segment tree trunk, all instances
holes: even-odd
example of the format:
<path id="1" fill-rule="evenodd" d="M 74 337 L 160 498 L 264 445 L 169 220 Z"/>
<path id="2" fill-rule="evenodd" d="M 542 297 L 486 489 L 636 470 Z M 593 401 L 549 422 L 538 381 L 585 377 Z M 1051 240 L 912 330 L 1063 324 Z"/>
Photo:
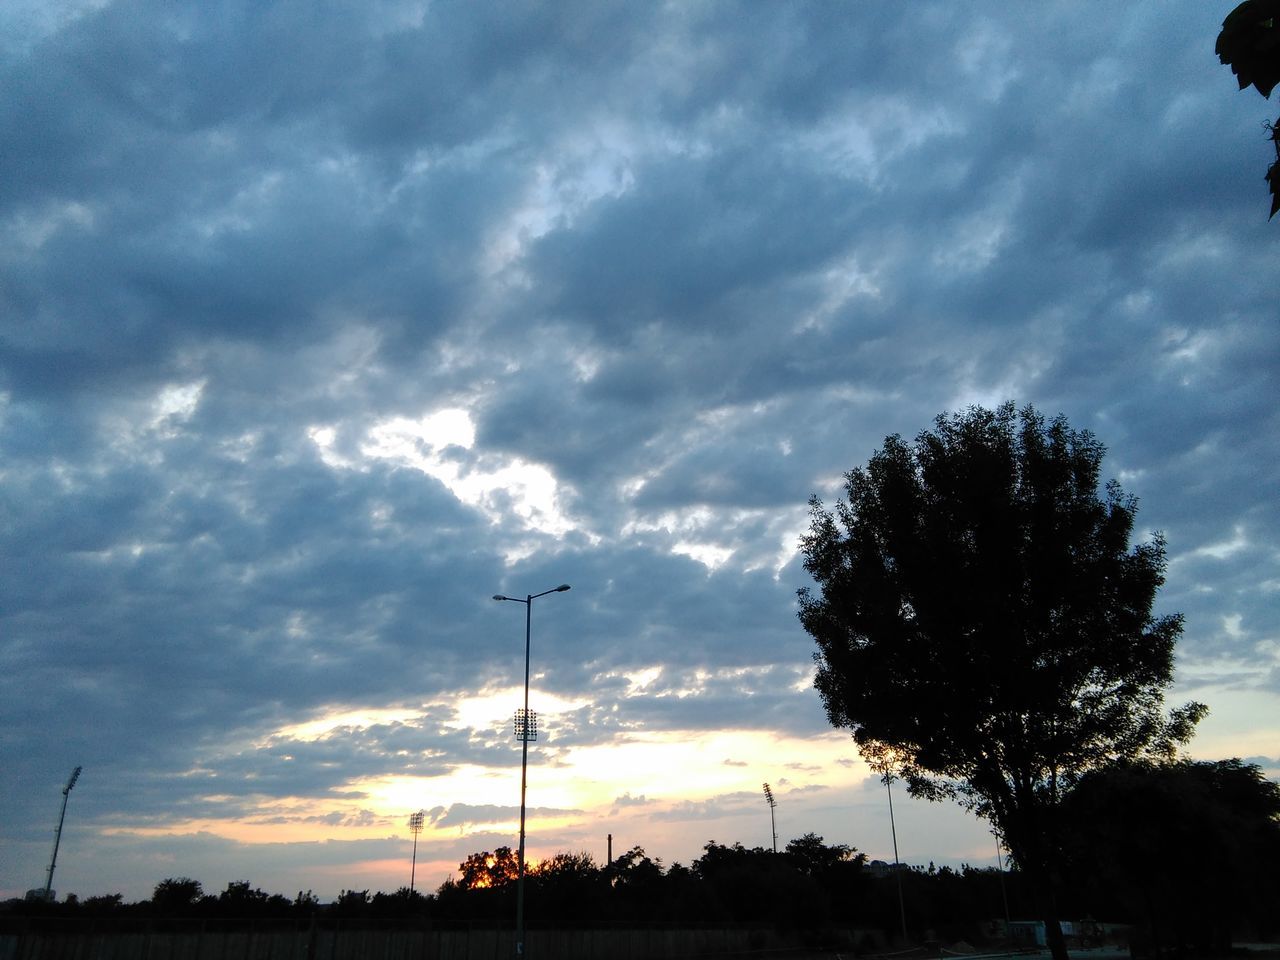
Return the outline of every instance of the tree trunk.
<path id="1" fill-rule="evenodd" d="M 1058 880 L 1056 865 L 1059 850 L 1051 832 L 1046 829 L 1046 818 L 1036 801 L 1033 791 L 1028 788 L 1009 796 L 1005 821 L 1001 828 L 1009 847 L 1027 878 L 1035 907 L 1044 924 L 1046 944 L 1053 960 L 1070 960 L 1059 921 L 1057 900 Z"/>
<path id="2" fill-rule="evenodd" d="M 1053 904 L 1055 899 L 1051 896 L 1048 901 L 1051 905 L 1049 915 L 1044 919 L 1047 944 L 1050 950 L 1053 960 L 1068 960 L 1068 953 L 1065 941 L 1058 918 L 1054 914 Z"/>
<path id="3" fill-rule="evenodd" d="M 1044 924 L 1046 944 L 1050 951 L 1052 960 L 1070 960 L 1059 920 L 1056 892 L 1057 884 L 1053 869 L 1041 857 L 1028 857 L 1023 866 L 1033 896 L 1036 909 Z"/>

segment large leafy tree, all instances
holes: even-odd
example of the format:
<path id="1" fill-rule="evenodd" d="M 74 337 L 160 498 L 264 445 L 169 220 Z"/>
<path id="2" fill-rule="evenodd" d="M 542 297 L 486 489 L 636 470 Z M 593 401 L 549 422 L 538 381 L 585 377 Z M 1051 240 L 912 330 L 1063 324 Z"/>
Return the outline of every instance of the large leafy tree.
<path id="1" fill-rule="evenodd" d="M 1048 422 L 1030 406 L 1020 412 L 1010 405 L 941 416 L 911 444 L 891 435 L 866 466 L 846 474 L 846 498 L 829 511 L 814 497 L 809 533 L 801 539 L 806 568 L 818 586 L 799 590 L 801 623 L 818 643 L 816 684 L 832 725 L 849 729 L 865 758 L 878 770 L 903 776 L 915 795 L 958 798 L 994 824 L 1020 866 L 1038 887 L 1054 956 L 1066 957 L 1052 898 L 1058 845 L 1054 816 L 1065 792 L 1082 774 L 1118 759 L 1169 755 L 1189 737 L 1204 708 L 1193 703 L 1166 715 L 1162 695 L 1172 678 L 1174 645 L 1182 626 L 1179 615 L 1154 616 L 1151 609 L 1166 567 L 1161 537 L 1129 548 L 1137 502 L 1112 483 L 1098 490 L 1104 448 L 1089 432 L 1074 430 L 1062 416 Z"/>
<path id="2" fill-rule="evenodd" d="M 156 884 L 151 901 L 153 908 L 159 913 L 169 915 L 184 915 L 195 909 L 204 896 L 201 882 L 185 877 L 165 879 Z"/>
<path id="3" fill-rule="evenodd" d="M 1149 946 L 1156 952 L 1171 947 L 1183 955 L 1190 949 L 1205 955 L 1227 955 L 1233 940 L 1265 940 L 1280 929 L 1280 879 L 1274 867 L 1280 860 L 1280 785 L 1266 777 L 1258 766 L 1236 759 L 1216 762 L 1122 763 L 1086 775 L 1067 797 L 1063 808 L 1067 858 L 1088 910 L 1095 916 L 1102 913 L 1139 922 Z"/>
<path id="4" fill-rule="evenodd" d="M 499 846 L 493 852 L 485 851 L 471 855 L 459 865 L 460 878 L 457 885 L 464 890 L 503 888 L 516 880 L 518 875 L 518 862 L 515 853 L 508 846 Z"/>

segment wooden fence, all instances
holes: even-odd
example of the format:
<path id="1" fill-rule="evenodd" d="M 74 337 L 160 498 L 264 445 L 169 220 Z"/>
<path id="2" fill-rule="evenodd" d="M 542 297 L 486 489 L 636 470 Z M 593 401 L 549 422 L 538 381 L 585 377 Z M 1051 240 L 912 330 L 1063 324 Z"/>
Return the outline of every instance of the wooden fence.
<path id="1" fill-rule="evenodd" d="M 399 921 L 162 921 L 113 922 L 109 921 L 9 921 L 0 927 L 0 960 L 510 960 L 514 953 L 514 931 L 487 927 L 440 928 Z M 612 927 L 565 930 L 527 930 L 524 956 L 529 960 L 672 960 L 683 958 L 727 958 L 785 952 L 797 945 L 782 940 L 769 927 L 657 926 Z"/>

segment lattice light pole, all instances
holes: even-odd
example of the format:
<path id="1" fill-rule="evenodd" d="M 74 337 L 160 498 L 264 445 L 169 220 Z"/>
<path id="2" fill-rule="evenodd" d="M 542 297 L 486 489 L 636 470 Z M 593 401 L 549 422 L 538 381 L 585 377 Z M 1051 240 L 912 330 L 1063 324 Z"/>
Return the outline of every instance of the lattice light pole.
<path id="1" fill-rule="evenodd" d="M 56 860 L 60 843 L 60 838 L 64 823 L 69 794 L 75 785 L 82 770 L 82 766 L 77 766 L 72 773 L 66 785 L 62 791 L 63 798 L 58 826 L 55 835 L 55 841 L 51 861 L 47 873 L 46 886 L 44 890 L 44 899 L 49 900 L 52 896 L 52 880 L 56 864 Z"/>
<path id="2" fill-rule="evenodd" d="M 520 816 L 517 887 L 516 948 L 516 960 L 522 960 L 524 953 L 525 925 L 524 920 L 524 900 L 527 772 L 528 743 L 537 737 L 537 716 L 529 707 L 531 613 L 533 600 L 551 593 L 569 591 L 570 585 L 566 583 L 538 594 L 527 595 L 523 598 L 514 598 L 499 594 L 493 596 L 494 601 L 506 601 L 519 602 L 526 605 L 526 628 L 524 694 L 524 704 L 522 709 L 516 711 L 514 718 L 514 735 L 522 744 Z"/>
<path id="3" fill-rule="evenodd" d="M 408 822 L 409 828 L 413 836 L 413 851 L 411 865 L 411 882 L 410 886 L 411 894 L 414 892 L 416 875 L 416 848 L 419 835 L 423 829 L 424 817 L 424 812 L 420 810 L 410 815 Z"/>
<path id="4" fill-rule="evenodd" d="M 775 811 L 777 804 L 770 786 L 766 781 L 763 785 L 764 794 L 768 805 L 770 809 L 772 833 L 772 840 L 773 852 L 777 854 L 777 837 Z"/>

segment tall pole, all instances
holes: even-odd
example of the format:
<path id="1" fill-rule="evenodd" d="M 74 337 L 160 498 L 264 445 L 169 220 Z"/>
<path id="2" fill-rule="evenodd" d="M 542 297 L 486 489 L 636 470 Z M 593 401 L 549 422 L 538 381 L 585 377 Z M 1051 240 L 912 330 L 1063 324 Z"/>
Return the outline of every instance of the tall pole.
<path id="1" fill-rule="evenodd" d="M 527 595 L 525 602 L 526 608 L 526 633 L 524 678 L 523 727 L 521 734 L 522 750 L 520 812 L 518 854 L 516 938 L 516 960 L 522 960 L 524 953 L 525 929 L 524 903 L 526 831 L 527 762 L 529 737 L 529 698 L 532 595 Z"/>
<path id="2" fill-rule="evenodd" d="M 415 889 L 416 869 L 416 848 L 419 834 L 423 828 L 424 816 L 424 811 L 419 811 L 412 814 L 409 819 L 409 826 L 413 835 L 413 851 L 411 865 L 411 881 L 410 890 L 412 895 Z"/>
<path id="3" fill-rule="evenodd" d="M 891 822 L 891 830 L 895 860 L 895 871 L 900 909 L 903 940 L 907 941 L 907 928 L 903 895 L 901 873 L 896 835 L 896 828 L 893 811 L 891 782 L 892 778 L 890 774 L 886 772 L 884 779 L 888 793 L 889 807 Z"/>
<path id="4" fill-rule="evenodd" d="M 1005 936 L 1008 937 L 1011 926 L 1011 921 L 1007 891 L 1005 884 L 1005 873 L 1001 851 L 1001 840 L 999 834 L 993 831 L 993 835 L 996 841 L 996 847 L 998 871 L 1006 921 L 1006 931 Z"/>
<path id="5" fill-rule="evenodd" d="M 52 880 L 56 864 L 56 860 L 60 843 L 60 838 L 64 823 L 66 810 L 70 792 L 74 786 L 82 770 L 82 766 L 77 766 L 72 773 L 66 785 L 62 790 L 63 798 L 59 820 L 55 835 L 55 842 L 51 860 L 47 873 L 46 886 L 44 890 L 44 899 L 49 900 L 52 895 Z"/>
<path id="6" fill-rule="evenodd" d="M 529 710 L 531 627 L 532 600 L 548 594 L 570 590 L 570 584 L 561 585 L 538 594 L 527 595 L 522 599 L 499 594 L 493 596 L 493 600 L 518 602 L 526 604 L 526 631 L 523 709 L 517 714 L 514 727 L 516 735 L 522 742 L 520 813 L 518 856 L 516 924 L 516 960 L 522 960 L 524 953 L 525 931 L 524 900 L 525 870 L 527 772 L 528 744 L 531 739 L 536 739 L 537 729 L 536 715 Z"/>
<path id="7" fill-rule="evenodd" d="M 770 809 L 772 834 L 772 845 L 773 853 L 777 854 L 777 837 L 775 811 L 777 805 L 769 783 L 765 782 L 763 788 L 767 803 Z"/>

